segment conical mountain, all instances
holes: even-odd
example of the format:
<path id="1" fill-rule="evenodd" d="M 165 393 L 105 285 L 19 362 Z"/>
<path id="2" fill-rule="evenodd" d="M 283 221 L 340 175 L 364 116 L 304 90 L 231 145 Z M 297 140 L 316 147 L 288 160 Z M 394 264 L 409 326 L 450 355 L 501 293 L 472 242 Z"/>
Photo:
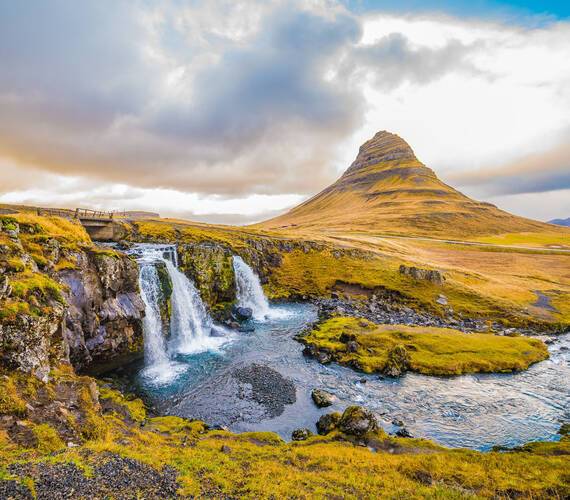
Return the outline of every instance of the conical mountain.
<path id="1" fill-rule="evenodd" d="M 392 133 L 381 131 L 362 145 L 354 162 L 336 182 L 315 196 L 284 214 L 262 223 L 258 227 L 275 230 L 340 231 L 362 231 L 406 235 L 458 238 L 524 231 L 539 232 L 551 230 L 552 226 L 515 216 L 501 210 L 489 203 L 475 201 L 439 180 L 435 173 L 419 161 L 406 141 Z"/>

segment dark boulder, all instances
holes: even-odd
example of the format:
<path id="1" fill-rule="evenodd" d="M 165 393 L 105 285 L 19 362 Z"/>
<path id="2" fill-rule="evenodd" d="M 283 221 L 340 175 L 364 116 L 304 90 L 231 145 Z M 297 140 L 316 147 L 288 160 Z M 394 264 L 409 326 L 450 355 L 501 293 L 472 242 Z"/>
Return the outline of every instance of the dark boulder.
<path id="1" fill-rule="evenodd" d="M 338 425 L 339 429 L 345 434 L 355 436 L 362 436 L 370 432 L 378 431 L 379 427 L 378 422 L 374 414 L 370 411 L 359 406 L 349 406 L 343 413 Z"/>
<path id="2" fill-rule="evenodd" d="M 347 341 L 346 348 L 347 352 L 354 353 L 355 353 L 358 351 L 359 345 L 356 341 L 349 341 L 348 343 Z"/>
<path id="3" fill-rule="evenodd" d="M 341 419 L 341 414 L 337 412 L 333 412 L 335 413 L 326 414 L 320 417 L 316 425 L 317 426 L 317 430 L 320 435 L 325 435 L 333 431 L 337 428 L 339 423 Z"/>
<path id="4" fill-rule="evenodd" d="M 302 441 L 306 440 L 313 435 L 312 433 L 309 429 L 305 428 L 301 428 L 294 430 L 292 433 L 292 440 L 295 441 Z"/>
<path id="5" fill-rule="evenodd" d="M 401 427 L 396 433 L 396 436 L 404 438 L 413 438 L 413 436 L 405 427 Z"/>
<path id="6" fill-rule="evenodd" d="M 232 310 L 232 312 L 235 318 L 239 321 L 246 321 L 252 318 L 253 312 L 251 308 L 238 306 L 234 306 Z"/>
<path id="7" fill-rule="evenodd" d="M 355 341 L 357 337 L 356 336 L 354 333 L 344 332 L 342 332 L 339 338 L 340 342 L 346 343 L 350 341 Z"/>
<path id="8" fill-rule="evenodd" d="M 320 408 L 331 406 L 334 403 L 335 397 L 334 395 L 326 391 L 319 389 L 314 389 L 311 394 L 311 396 L 315 404 Z"/>
<path id="9" fill-rule="evenodd" d="M 316 356 L 319 363 L 323 364 L 327 364 L 331 362 L 332 360 L 330 353 L 323 351 L 319 351 Z"/>

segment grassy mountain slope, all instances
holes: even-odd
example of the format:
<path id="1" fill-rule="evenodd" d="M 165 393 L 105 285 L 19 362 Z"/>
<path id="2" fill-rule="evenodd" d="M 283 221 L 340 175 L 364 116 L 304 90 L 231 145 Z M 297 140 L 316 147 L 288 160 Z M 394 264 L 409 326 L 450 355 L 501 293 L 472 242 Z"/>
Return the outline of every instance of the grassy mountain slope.
<path id="1" fill-rule="evenodd" d="M 491 204 L 473 200 L 439 180 L 433 171 L 419 161 L 408 144 L 398 136 L 382 130 L 361 146 L 357 157 L 348 170 L 333 184 L 312 198 L 285 214 L 260 224 L 260 228 L 278 230 L 370 232 L 448 238 L 469 238 L 506 233 L 533 232 L 543 232 L 558 233 L 553 226 L 515 216 L 501 210 Z"/>

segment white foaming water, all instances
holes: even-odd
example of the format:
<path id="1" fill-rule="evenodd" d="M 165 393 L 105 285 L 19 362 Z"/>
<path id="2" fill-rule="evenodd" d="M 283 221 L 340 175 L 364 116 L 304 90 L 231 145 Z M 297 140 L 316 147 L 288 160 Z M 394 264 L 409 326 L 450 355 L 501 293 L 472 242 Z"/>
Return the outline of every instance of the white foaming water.
<path id="1" fill-rule="evenodd" d="M 186 275 L 177 269 L 172 262 L 165 261 L 168 273 L 172 282 L 173 290 L 172 294 L 171 334 L 170 347 L 175 351 L 181 354 L 191 354 L 218 347 L 223 343 L 223 338 L 211 337 L 212 321 L 202 301 L 198 291 L 192 282 Z"/>
<path id="2" fill-rule="evenodd" d="M 163 365 L 168 364 L 169 358 L 166 347 L 166 343 L 162 331 L 162 323 L 158 303 L 161 295 L 159 277 L 155 265 L 151 263 L 143 262 L 140 268 L 139 280 L 142 299 L 145 305 L 145 317 L 143 318 L 144 348 L 145 363 L 148 365 Z"/>
<path id="3" fill-rule="evenodd" d="M 183 371 L 187 369 L 187 365 L 171 360 L 174 353 L 191 354 L 219 348 L 227 339 L 220 337 L 210 337 L 212 322 L 200 297 L 198 292 L 190 280 L 176 268 L 177 254 L 175 245 L 137 245 L 129 253 L 137 256 L 140 266 L 139 280 L 142 298 L 145 305 L 145 317 L 143 321 L 145 360 L 145 368 L 141 375 L 156 386 L 169 383 Z M 164 263 L 172 283 L 172 291 L 171 300 L 172 304 L 170 342 L 166 342 L 159 306 L 161 295 L 160 281 L 156 266 L 159 263 Z M 227 333 L 224 329 L 217 327 L 218 332 Z"/>
<path id="4" fill-rule="evenodd" d="M 238 306 L 252 309 L 254 319 L 260 321 L 266 320 L 270 313 L 270 307 L 267 299 L 264 294 L 259 278 L 254 272 L 252 268 L 244 262 L 242 258 L 238 256 L 233 256 L 233 266 L 235 274 Z"/>
<path id="5" fill-rule="evenodd" d="M 235 274 L 238 306 L 243 307 L 251 308 L 253 313 L 253 319 L 257 321 L 265 321 L 268 319 L 276 319 L 288 317 L 289 312 L 281 308 L 271 307 L 264 293 L 258 276 L 248 264 L 239 256 L 233 256 L 233 265 Z"/>

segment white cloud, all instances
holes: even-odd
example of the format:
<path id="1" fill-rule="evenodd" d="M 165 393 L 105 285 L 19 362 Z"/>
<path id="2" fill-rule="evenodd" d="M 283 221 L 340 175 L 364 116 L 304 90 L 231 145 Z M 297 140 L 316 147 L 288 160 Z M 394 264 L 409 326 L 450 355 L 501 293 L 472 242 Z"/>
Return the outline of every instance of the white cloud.
<path id="1" fill-rule="evenodd" d="M 452 183 L 481 168 L 489 171 L 556 148 L 570 126 L 570 22 L 528 27 L 438 15 L 354 15 L 333 1 L 293 2 L 184 2 L 125 4 L 114 10 L 105 1 L 76 4 L 55 0 L 36 23 L 24 4 L 14 3 L 4 13 L 5 24 L 0 32 L 0 61 L 5 69 L 0 76 L 0 158 L 19 178 L 3 186 L 2 200 L 60 205 L 78 204 L 133 209 L 151 209 L 167 214 L 226 215 L 233 220 L 240 213 L 251 219 L 282 209 L 330 183 L 353 159 L 360 144 L 382 128 L 398 133 L 410 143 L 420 159 Z M 556 195 L 545 200 L 549 213 L 566 210 Z M 514 194 L 504 200 L 516 211 L 529 210 Z M 493 202 L 494 189 L 481 187 L 476 194 Z"/>

